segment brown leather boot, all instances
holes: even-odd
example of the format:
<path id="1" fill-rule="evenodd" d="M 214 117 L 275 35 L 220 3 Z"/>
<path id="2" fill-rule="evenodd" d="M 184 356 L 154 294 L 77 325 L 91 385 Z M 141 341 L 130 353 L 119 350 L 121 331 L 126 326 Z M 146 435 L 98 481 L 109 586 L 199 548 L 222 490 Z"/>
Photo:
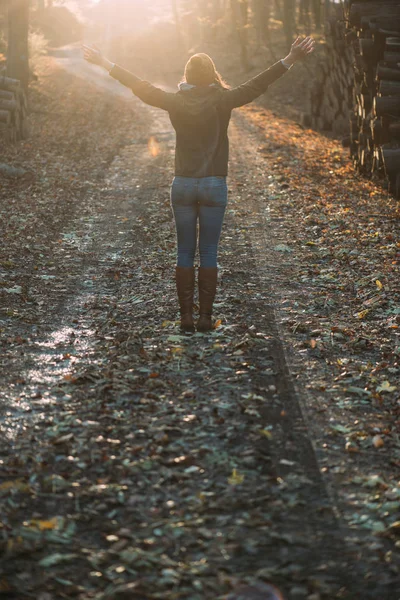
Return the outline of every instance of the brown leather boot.
<path id="1" fill-rule="evenodd" d="M 199 295 L 200 315 L 197 324 L 197 330 L 201 332 L 209 331 L 213 329 L 212 318 L 211 320 L 214 299 L 216 292 L 218 271 L 217 267 L 200 267 L 198 273 L 198 283 Z"/>
<path id="2" fill-rule="evenodd" d="M 176 285 L 180 309 L 181 320 L 180 327 L 183 331 L 194 332 L 195 330 L 193 318 L 193 301 L 195 281 L 195 271 L 194 267 L 182 267 L 176 266 Z"/>

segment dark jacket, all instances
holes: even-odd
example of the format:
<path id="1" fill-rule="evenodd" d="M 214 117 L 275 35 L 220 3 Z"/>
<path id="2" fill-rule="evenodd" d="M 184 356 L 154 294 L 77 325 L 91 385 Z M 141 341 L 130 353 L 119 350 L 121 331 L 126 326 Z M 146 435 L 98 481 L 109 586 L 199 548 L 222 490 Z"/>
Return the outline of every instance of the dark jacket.
<path id="1" fill-rule="evenodd" d="M 228 167 L 229 144 L 227 132 L 232 109 L 247 104 L 265 92 L 270 85 L 288 70 L 279 60 L 268 69 L 243 84 L 231 89 L 226 89 L 217 84 L 204 87 L 182 86 L 177 93 L 166 92 L 139 78 L 128 71 L 116 65 L 110 70 L 110 75 L 132 90 L 134 94 L 147 104 L 166 110 L 176 133 L 175 175 L 187 177 L 226 176 Z"/>

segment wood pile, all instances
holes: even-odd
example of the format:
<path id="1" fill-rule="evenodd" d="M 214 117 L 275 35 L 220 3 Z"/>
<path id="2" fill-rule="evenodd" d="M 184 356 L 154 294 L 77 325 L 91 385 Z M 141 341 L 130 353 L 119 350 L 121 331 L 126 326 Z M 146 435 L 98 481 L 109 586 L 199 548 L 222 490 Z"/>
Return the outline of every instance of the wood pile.
<path id="1" fill-rule="evenodd" d="M 345 4 L 345 14 L 348 29 L 347 38 L 354 51 L 354 79 L 353 102 L 354 106 L 350 122 L 350 133 L 351 137 L 350 152 L 358 171 L 367 175 L 377 174 L 386 178 L 390 192 L 400 199 L 400 0 L 348 0 Z"/>
<path id="2" fill-rule="evenodd" d="M 5 76 L 0 76 L 0 140 L 11 143 L 24 138 L 27 136 L 27 102 L 25 94 L 19 81 Z"/>
<path id="3" fill-rule="evenodd" d="M 353 86 L 354 82 L 353 67 L 353 50 L 347 46 L 345 37 L 346 29 L 344 20 L 339 18 L 340 7 L 337 7 L 337 14 L 328 20 L 325 25 L 325 42 L 322 53 L 320 47 L 317 55 L 318 61 L 315 71 L 315 77 L 311 86 L 309 97 L 310 114 L 303 118 L 304 124 L 318 130 L 331 131 L 336 135 L 344 135 L 349 133 L 349 126 L 350 116 L 353 106 Z"/>
<path id="4" fill-rule="evenodd" d="M 384 178 L 390 192 L 400 199 L 400 0 L 345 0 L 344 8 L 340 5 L 333 17 L 326 24 L 324 52 L 319 52 L 314 81 L 311 87 L 309 100 L 310 112 L 303 116 L 303 124 L 324 131 L 330 131 L 337 135 L 343 135 L 345 145 L 349 145 L 352 159 L 357 170 L 364 175 Z"/>

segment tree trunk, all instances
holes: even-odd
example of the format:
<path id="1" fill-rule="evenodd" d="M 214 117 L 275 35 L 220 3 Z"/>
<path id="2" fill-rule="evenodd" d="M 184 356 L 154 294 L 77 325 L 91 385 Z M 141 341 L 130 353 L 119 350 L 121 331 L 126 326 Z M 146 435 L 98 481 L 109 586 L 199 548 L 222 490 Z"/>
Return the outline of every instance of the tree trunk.
<path id="1" fill-rule="evenodd" d="M 7 100 L 11 101 L 14 100 L 15 96 L 15 94 L 11 91 L 0 89 L 0 104 L 2 100 Z"/>
<path id="2" fill-rule="evenodd" d="M 400 103 L 398 97 L 394 96 L 375 96 L 374 101 L 374 112 L 377 117 L 382 117 L 386 116 L 395 117 L 400 117 Z"/>
<path id="3" fill-rule="evenodd" d="M 299 9 L 299 24 L 304 25 L 308 31 L 310 28 L 310 0 L 300 0 Z"/>
<path id="4" fill-rule="evenodd" d="M 29 14 L 29 8 L 30 0 L 11 0 L 9 5 L 8 14 L 8 38 L 7 61 L 7 75 L 12 78 L 19 80 L 26 91 L 29 83 L 29 67 L 28 44 Z"/>
<path id="5" fill-rule="evenodd" d="M 392 52 L 386 51 L 388 52 L 384 52 L 384 60 L 390 68 L 391 67 L 395 67 L 399 65 L 400 63 L 400 52 Z"/>
<path id="6" fill-rule="evenodd" d="M 312 0 L 312 6 L 314 18 L 315 26 L 317 31 L 321 29 L 321 5 L 320 0 Z"/>
<path id="7" fill-rule="evenodd" d="M 382 153 L 385 170 L 387 175 L 396 174 L 400 173 L 400 149 L 394 149 L 392 148 L 388 149 L 384 148 L 386 149 L 382 149 Z"/>
<path id="8" fill-rule="evenodd" d="M 0 110 L 0 123 L 3 123 L 7 125 L 11 122 L 11 112 L 7 110 Z"/>
<path id="9" fill-rule="evenodd" d="M 232 25 L 234 37 L 238 38 L 239 42 L 242 67 L 245 71 L 249 68 L 247 47 L 247 33 L 248 5 L 247 0 L 230 0 L 232 20 Z"/>
<path id="10" fill-rule="evenodd" d="M 284 0 L 284 13 L 283 22 L 286 40 L 287 46 L 290 47 L 292 43 L 293 39 L 293 35 L 295 24 L 294 20 L 295 12 L 295 0 Z"/>
<path id="11" fill-rule="evenodd" d="M 330 0 L 324 0 L 324 18 L 325 20 L 329 19 L 330 13 L 330 8 L 331 8 L 330 4 Z"/>
<path id="12" fill-rule="evenodd" d="M 0 90 L 4 90 L 14 92 L 18 91 L 20 88 L 20 82 L 19 80 L 7 77 L 0 77 Z"/>
<path id="13" fill-rule="evenodd" d="M 214 23 L 216 22 L 223 17 L 223 3 L 219 0 L 213 0 L 211 9 L 212 13 L 212 18 Z"/>
<path id="14" fill-rule="evenodd" d="M 380 62 L 381 63 L 378 63 L 376 74 L 378 79 L 385 80 L 389 80 L 400 81 L 400 71 L 399 69 L 391 68 L 387 67 L 385 64 Z"/>
<path id="15" fill-rule="evenodd" d="M 197 0 L 196 5 L 196 14 L 199 22 L 201 43 L 204 43 L 209 37 L 209 29 L 210 29 L 208 21 L 207 3 L 203 0 Z"/>
<path id="16" fill-rule="evenodd" d="M 4 110 L 12 112 L 16 110 L 17 110 L 17 102 L 14 100 L 9 100 L 0 98 L 0 110 Z"/>
<path id="17" fill-rule="evenodd" d="M 211 42 L 215 42 L 218 36 L 220 27 L 220 22 L 223 16 L 224 11 L 223 2 L 220 0 L 214 0 L 210 3 L 212 4 L 208 3 L 207 8 L 208 13 L 207 14 L 210 25 L 209 28 L 209 36 Z"/>
<path id="18" fill-rule="evenodd" d="M 283 12 L 280 0 L 275 0 L 275 5 L 274 14 L 276 19 L 280 21 L 283 21 Z"/>
<path id="19" fill-rule="evenodd" d="M 379 91 L 382 97 L 383 96 L 400 96 L 400 81 L 381 80 L 379 86 Z"/>
<path id="20" fill-rule="evenodd" d="M 182 50 L 185 50 L 185 46 L 183 34 L 180 20 L 180 16 L 177 4 L 177 0 L 171 0 L 171 6 L 174 17 L 177 35 L 177 39 L 179 40 L 179 45 L 181 46 Z"/>
<path id="21" fill-rule="evenodd" d="M 392 4 L 387 4 L 387 2 L 383 2 L 379 3 L 375 2 L 367 3 L 353 3 L 351 6 L 348 18 L 350 26 L 360 27 L 362 17 L 369 17 L 377 18 L 384 17 L 388 18 L 393 17 L 395 18 L 400 17 L 400 7 L 397 1 Z"/>
<path id="22" fill-rule="evenodd" d="M 270 5 L 264 0 L 253 0 L 253 4 L 254 24 L 257 36 L 257 40 L 259 44 L 264 45 L 268 44 L 269 36 L 269 27 L 270 9 Z"/>
<path id="23" fill-rule="evenodd" d="M 396 122 L 391 124 L 390 124 L 388 128 L 392 139 L 399 140 L 400 140 L 400 122 Z"/>
<path id="24" fill-rule="evenodd" d="M 369 25 L 369 29 L 372 31 L 383 30 L 388 32 L 392 31 L 396 33 L 400 30 L 400 18 L 395 16 L 386 16 L 373 16 L 368 18 Z"/>

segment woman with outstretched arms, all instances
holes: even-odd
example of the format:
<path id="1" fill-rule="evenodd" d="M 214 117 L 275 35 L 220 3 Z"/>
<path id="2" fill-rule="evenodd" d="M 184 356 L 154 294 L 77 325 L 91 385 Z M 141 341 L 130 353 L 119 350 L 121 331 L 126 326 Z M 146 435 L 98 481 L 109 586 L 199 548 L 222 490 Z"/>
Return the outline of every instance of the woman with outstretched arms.
<path id="1" fill-rule="evenodd" d="M 147 104 L 167 111 L 176 133 L 175 172 L 171 190 L 171 203 L 177 231 L 177 248 L 176 283 L 181 319 L 180 323 L 182 331 L 194 331 L 193 302 L 195 283 L 194 261 L 197 245 L 197 224 L 199 228 L 199 245 L 200 265 L 198 273 L 199 307 L 200 314 L 196 324 L 197 330 L 204 332 L 213 329 L 212 312 L 217 285 L 217 253 L 227 200 L 227 183 L 229 143 L 227 133 L 232 110 L 251 102 L 265 92 L 271 84 L 282 76 L 297 62 L 303 59 L 314 50 L 314 42 L 309 36 L 302 40 L 296 39 L 286 57 L 243 84 L 233 88 L 227 86 L 216 69 L 214 62 L 207 54 L 199 53 L 192 56 L 185 66 L 184 77 L 176 93 L 164 91 L 103 57 L 97 48 L 84 46 L 84 59 L 103 68 L 113 77 L 132 90 L 134 94 Z"/>

